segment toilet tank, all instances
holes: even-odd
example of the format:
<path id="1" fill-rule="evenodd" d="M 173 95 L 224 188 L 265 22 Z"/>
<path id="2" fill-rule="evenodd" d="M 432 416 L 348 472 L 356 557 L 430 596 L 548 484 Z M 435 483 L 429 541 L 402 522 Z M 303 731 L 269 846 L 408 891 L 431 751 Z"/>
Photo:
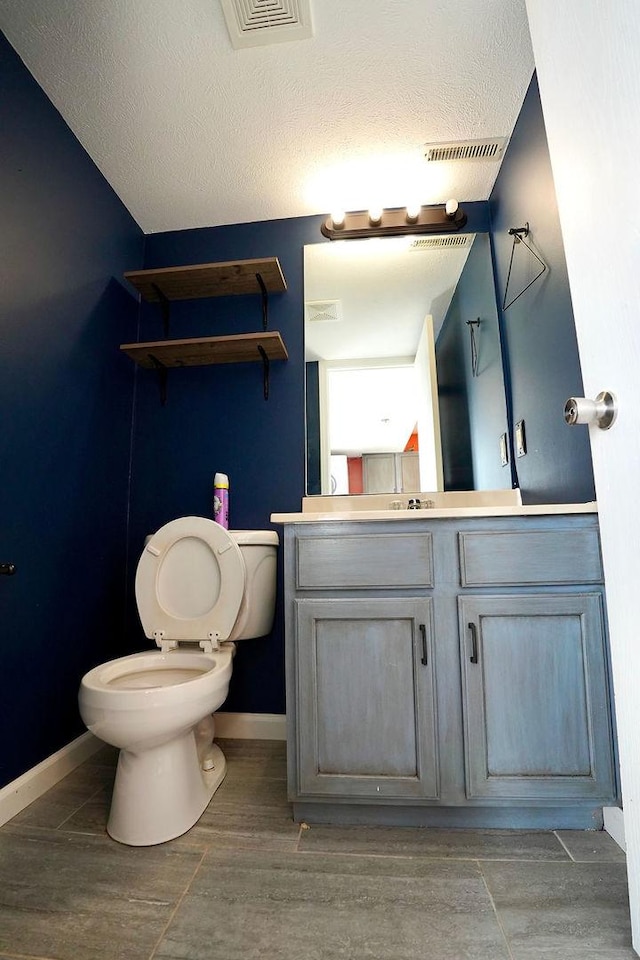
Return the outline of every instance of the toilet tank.
<path id="1" fill-rule="evenodd" d="M 240 548 L 246 566 L 246 583 L 244 600 L 231 636 L 230 640 L 248 639 L 267 635 L 271 632 L 275 611 L 278 535 L 275 531 L 229 530 L 229 534 L 236 542 Z"/>

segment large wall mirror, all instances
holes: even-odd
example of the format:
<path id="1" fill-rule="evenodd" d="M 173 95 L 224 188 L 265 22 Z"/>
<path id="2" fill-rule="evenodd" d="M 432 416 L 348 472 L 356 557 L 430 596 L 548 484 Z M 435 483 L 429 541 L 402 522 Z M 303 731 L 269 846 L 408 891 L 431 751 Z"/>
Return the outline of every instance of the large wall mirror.
<path id="1" fill-rule="evenodd" d="M 508 489 L 512 485 L 502 437 L 507 431 L 504 382 L 489 239 L 487 233 L 358 240 L 312 244 L 304 247 L 307 468 L 307 494 L 399 493 L 459 489 Z"/>

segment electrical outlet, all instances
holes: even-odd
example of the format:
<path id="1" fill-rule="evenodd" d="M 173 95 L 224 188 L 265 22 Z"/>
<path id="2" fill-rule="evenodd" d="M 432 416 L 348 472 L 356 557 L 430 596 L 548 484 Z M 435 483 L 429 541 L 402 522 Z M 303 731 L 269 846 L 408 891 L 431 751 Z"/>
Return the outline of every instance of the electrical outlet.
<path id="1" fill-rule="evenodd" d="M 515 446 L 516 456 L 519 458 L 526 455 L 526 444 L 525 425 L 525 421 L 521 420 L 516 423 L 515 428 Z"/>

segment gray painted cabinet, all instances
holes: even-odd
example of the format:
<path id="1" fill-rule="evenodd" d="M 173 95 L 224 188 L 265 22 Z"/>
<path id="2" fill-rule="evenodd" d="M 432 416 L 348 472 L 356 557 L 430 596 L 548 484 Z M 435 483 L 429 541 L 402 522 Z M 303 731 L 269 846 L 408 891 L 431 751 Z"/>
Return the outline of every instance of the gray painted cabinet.
<path id="1" fill-rule="evenodd" d="M 432 600 L 424 599 L 375 598 L 333 599 L 296 600 L 297 672 L 299 699 L 299 785 L 303 793 L 331 796 L 429 798 L 438 798 L 438 771 L 432 645 L 433 641 Z"/>
<path id="2" fill-rule="evenodd" d="M 487 826 L 599 826 L 602 805 L 616 797 L 604 596 L 596 515 L 488 518 L 416 520 L 301 523 L 285 527 L 286 654 L 289 791 L 296 818 L 312 821 L 402 823 Z"/>
<path id="3" fill-rule="evenodd" d="M 602 605 L 599 593 L 551 594 L 459 598 L 467 797 L 474 798 L 597 798 L 607 791 L 612 779 Z"/>

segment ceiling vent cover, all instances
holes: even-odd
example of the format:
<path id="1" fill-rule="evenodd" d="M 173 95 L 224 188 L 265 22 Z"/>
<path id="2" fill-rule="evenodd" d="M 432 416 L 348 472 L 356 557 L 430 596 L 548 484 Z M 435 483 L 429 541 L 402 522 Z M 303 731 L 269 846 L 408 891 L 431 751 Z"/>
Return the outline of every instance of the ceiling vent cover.
<path id="1" fill-rule="evenodd" d="M 425 157 L 427 162 L 450 161 L 496 161 L 502 159 L 508 138 L 503 136 L 498 138 L 440 143 L 425 144 Z"/>
<path id="2" fill-rule="evenodd" d="M 452 236 L 438 236 L 426 237 L 413 240 L 409 248 L 411 250 L 427 250 L 447 248 L 463 248 L 469 246 L 475 234 L 459 234 Z"/>
<path id="3" fill-rule="evenodd" d="M 305 320 L 312 323 L 323 322 L 340 322 L 342 319 L 342 312 L 341 301 L 337 300 L 331 301 L 309 301 L 305 302 Z"/>
<path id="4" fill-rule="evenodd" d="M 220 0 L 233 47 L 241 48 L 302 39 L 313 36 L 310 6 L 310 0 Z"/>

